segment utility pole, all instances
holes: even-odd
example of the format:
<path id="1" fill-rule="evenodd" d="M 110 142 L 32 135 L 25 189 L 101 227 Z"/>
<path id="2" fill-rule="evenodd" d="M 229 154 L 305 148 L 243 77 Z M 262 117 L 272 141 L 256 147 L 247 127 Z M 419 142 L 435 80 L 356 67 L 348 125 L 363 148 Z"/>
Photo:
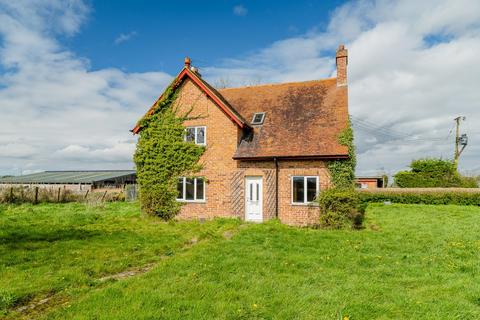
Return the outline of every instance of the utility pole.
<path id="1" fill-rule="evenodd" d="M 458 168 L 458 164 L 459 158 L 461 154 L 467 145 L 468 143 L 468 138 L 466 134 L 464 134 L 460 135 L 460 121 L 465 121 L 466 118 L 463 116 L 459 116 L 454 119 L 456 123 L 456 130 L 455 145 L 454 160 L 455 168 Z"/>

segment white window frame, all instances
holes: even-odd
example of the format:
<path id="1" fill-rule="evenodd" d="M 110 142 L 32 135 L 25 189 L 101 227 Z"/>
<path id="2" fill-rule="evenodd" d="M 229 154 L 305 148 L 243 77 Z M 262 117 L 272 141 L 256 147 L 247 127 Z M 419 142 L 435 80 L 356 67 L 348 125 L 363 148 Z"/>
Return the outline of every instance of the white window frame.
<path id="1" fill-rule="evenodd" d="M 310 178 L 315 178 L 316 180 L 316 187 L 315 198 L 318 197 L 319 191 L 320 193 L 319 182 L 319 176 L 302 176 L 298 175 L 296 176 L 292 176 L 291 179 L 291 204 L 294 205 L 309 205 L 315 202 L 312 201 L 308 202 L 307 199 L 307 179 Z M 302 202 L 294 202 L 294 189 L 293 185 L 294 181 L 294 178 L 303 178 L 304 186 L 304 201 Z"/>
<path id="2" fill-rule="evenodd" d="M 205 126 L 187 126 L 185 130 L 184 141 L 187 141 L 187 129 L 194 129 L 194 142 L 196 145 L 200 145 L 205 146 L 207 143 L 207 127 Z M 204 142 L 202 143 L 198 143 L 198 130 L 199 128 L 203 128 L 204 130 Z"/>
<path id="3" fill-rule="evenodd" d="M 254 125 L 262 125 L 264 122 L 266 113 L 264 112 L 258 112 L 254 113 L 251 124 Z M 261 121 L 256 123 L 254 121 L 256 117 L 256 115 L 262 115 Z"/>
<path id="4" fill-rule="evenodd" d="M 180 177 L 178 178 L 183 180 L 182 184 L 183 190 L 183 198 L 176 197 L 178 198 L 175 199 L 179 202 L 191 202 L 202 203 L 206 202 L 206 187 L 205 178 L 203 177 L 190 177 L 192 178 L 189 178 L 194 180 L 194 199 L 192 200 L 186 199 L 186 181 L 187 177 Z M 202 179 L 203 181 L 203 199 L 197 199 L 197 179 Z"/>

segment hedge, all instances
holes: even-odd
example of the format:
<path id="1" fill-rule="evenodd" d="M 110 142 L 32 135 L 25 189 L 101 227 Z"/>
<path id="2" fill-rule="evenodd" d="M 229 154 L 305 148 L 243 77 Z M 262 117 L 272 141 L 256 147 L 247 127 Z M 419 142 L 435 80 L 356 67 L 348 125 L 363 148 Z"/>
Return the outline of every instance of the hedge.
<path id="1" fill-rule="evenodd" d="M 364 192 L 364 191 L 359 193 L 360 202 L 365 203 L 388 202 L 406 204 L 421 204 L 444 205 L 465 205 L 480 206 L 480 193 L 455 191 L 423 192 Z"/>

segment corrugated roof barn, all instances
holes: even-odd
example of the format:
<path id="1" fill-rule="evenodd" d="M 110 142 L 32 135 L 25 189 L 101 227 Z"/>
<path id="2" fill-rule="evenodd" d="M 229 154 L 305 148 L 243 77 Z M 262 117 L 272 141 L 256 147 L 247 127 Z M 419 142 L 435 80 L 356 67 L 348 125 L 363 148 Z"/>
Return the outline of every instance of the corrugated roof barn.
<path id="1" fill-rule="evenodd" d="M 50 185 L 58 187 L 60 185 L 77 188 L 81 190 L 85 190 L 88 188 L 94 189 L 103 188 L 120 188 L 127 184 L 132 184 L 136 182 L 136 172 L 133 170 L 98 170 L 94 171 L 48 171 L 20 176 L 0 178 L 0 185 L 39 185 L 46 186 Z"/>

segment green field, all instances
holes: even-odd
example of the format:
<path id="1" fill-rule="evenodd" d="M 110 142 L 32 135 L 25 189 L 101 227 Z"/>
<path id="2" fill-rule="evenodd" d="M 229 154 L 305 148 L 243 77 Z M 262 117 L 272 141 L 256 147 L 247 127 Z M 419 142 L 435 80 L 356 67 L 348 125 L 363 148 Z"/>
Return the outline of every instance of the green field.
<path id="1" fill-rule="evenodd" d="M 317 230 L 288 227 L 275 222 L 260 224 L 243 224 L 236 220 L 218 220 L 201 224 L 194 222 L 163 223 L 154 218 L 140 216 L 137 204 L 114 203 L 101 207 L 87 207 L 83 204 L 0 206 L 0 309 L 5 318 L 87 319 L 344 319 L 479 319 L 480 313 L 480 207 L 409 205 L 372 205 L 367 209 L 366 230 Z M 111 279 L 107 277 L 126 270 L 140 273 L 121 279 Z M 32 305 L 36 307 L 18 312 L 18 308 Z"/>

